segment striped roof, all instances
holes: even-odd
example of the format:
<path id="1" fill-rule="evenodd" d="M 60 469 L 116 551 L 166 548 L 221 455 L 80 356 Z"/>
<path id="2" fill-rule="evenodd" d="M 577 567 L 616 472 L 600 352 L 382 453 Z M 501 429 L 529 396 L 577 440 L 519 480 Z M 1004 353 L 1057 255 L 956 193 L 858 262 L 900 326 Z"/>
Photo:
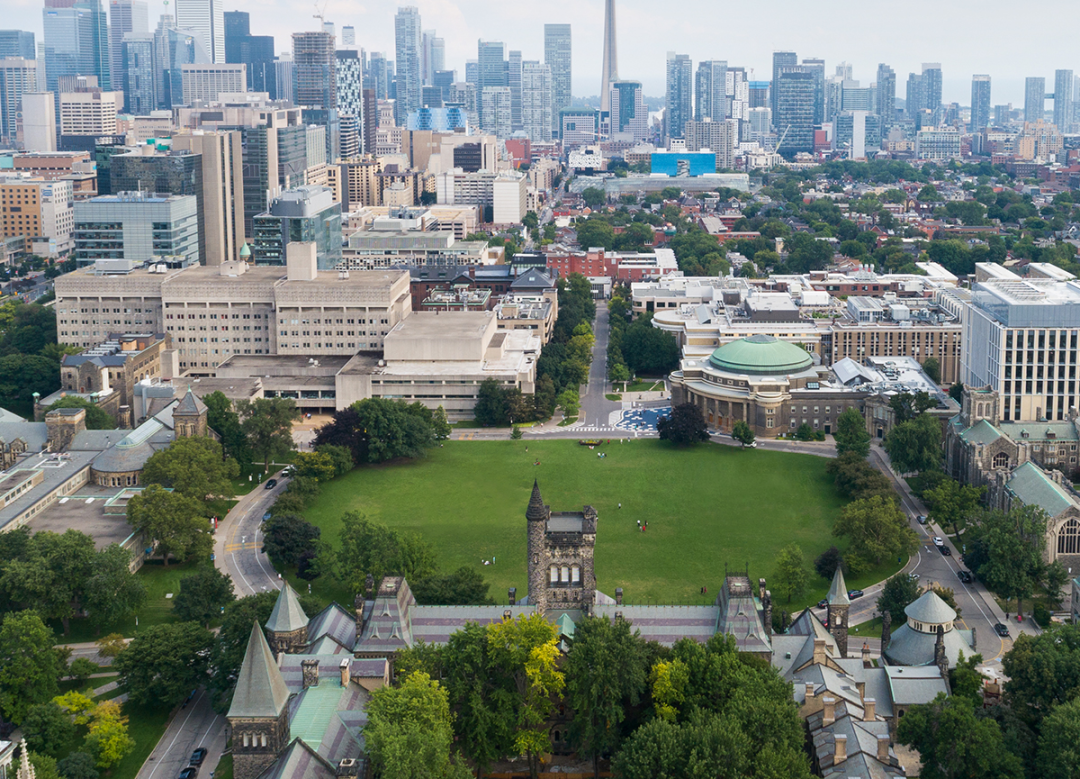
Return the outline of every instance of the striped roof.
<path id="1" fill-rule="evenodd" d="M 1007 482 L 1007 490 L 1025 505 L 1034 505 L 1042 508 L 1051 519 L 1078 504 L 1066 490 L 1055 482 L 1038 466 L 1031 462 L 1027 462 L 1014 469 Z"/>

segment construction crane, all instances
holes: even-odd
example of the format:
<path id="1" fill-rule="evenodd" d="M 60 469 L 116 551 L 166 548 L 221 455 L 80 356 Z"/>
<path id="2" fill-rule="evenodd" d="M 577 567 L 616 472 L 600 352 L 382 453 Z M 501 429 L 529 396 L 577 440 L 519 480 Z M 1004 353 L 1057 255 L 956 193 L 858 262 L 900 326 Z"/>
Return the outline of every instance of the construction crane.
<path id="1" fill-rule="evenodd" d="M 316 1 L 315 5 L 315 9 L 317 13 L 313 14 L 313 18 L 319 19 L 322 25 L 325 25 L 325 20 L 324 15 L 328 4 L 328 0 L 325 0 L 320 8 L 319 4 Z M 323 30 L 320 28 L 320 32 Z"/>
<path id="2" fill-rule="evenodd" d="M 788 125 L 781 136 L 774 148 L 774 153 L 779 153 L 779 150 L 787 134 L 790 130 L 792 126 Z"/>

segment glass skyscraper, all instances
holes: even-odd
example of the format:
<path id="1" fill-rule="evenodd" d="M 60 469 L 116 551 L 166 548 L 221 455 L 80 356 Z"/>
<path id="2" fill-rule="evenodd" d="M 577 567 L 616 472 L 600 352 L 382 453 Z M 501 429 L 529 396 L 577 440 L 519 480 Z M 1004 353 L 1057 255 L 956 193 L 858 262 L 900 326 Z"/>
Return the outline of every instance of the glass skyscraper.
<path id="1" fill-rule="evenodd" d="M 552 117 L 553 135 L 558 136 L 559 112 L 569 107 L 572 101 L 571 81 L 572 75 L 571 24 L 544 24 L 544 63 L 550 68 L 552 85 Z"/>
<path id="2" fill-rule="evenodd" d="M 421 19 L 418 9 L 412 5 L 399 8 L 395 16 L 396 73 L 396 90 L 395 117 L 398 125 L 405 126 L 409 112 L 420 109 L 422 103 L 421 40 Z"/>
<path id="3" fill-rule="evenodd" d="M 972 77 L 971 98 L 971 117 L 969 127 L 972 131 L 978 131 L 990 125 L 991 87 L 991 76 L 983 74 L 977 74 Z"/>
<path id="4" fill-rule="evenodd" d="M 814 75 L 809 72 L 788 68 L 781 71 L 775 90 L 777 113 L 774 119 L 777 131 L 783 138 L 779 152 L 789 157 L 800 152 L 812 152 L 814 147 Z"/>
<path id="5" fill-rule="evenodd" d="M 666 63 L 666 113 L 665 120 L 667 138 L 684 138 L 686 122 L 693 118 L 692 109 L 693 75 L 691 58 L 687 55 L 668 52 Z"/>

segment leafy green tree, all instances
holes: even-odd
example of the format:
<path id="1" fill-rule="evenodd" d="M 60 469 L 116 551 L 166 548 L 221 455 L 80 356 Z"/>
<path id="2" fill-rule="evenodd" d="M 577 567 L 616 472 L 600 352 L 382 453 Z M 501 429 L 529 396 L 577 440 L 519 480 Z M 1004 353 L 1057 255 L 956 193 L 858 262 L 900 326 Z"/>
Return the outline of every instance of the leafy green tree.
<path id="1" fill-rule="evenodd" d="M 86 752 L 76 751 L 59 760 L 57 766 L 58 772 L 62 779 L 98 779 L 99 774 L 92 756 Z"/>
<path id="2" fill-rule="evenodd" d="M 1077 698 L 1080 691 L 1080 625 L 1052 625 L 1038 636 L 1020 634 L 1012 647 L 1003 657 L 1003 665 L 1007 679 L 1004 690 L 1006 700 L 1024 721 L 1039 729 L 1045 719 L 1054 708 Z"/>
<path id="3" fill-rule="evenodd" d="M 94 642 L 99 655 L 104 658 L 115 658 L 126 648 L 127 643 L 123 636 L 119 633 L 111 633 Z"/>
<path id="4" fill-rule="evenodd" d="M 928 357 L 923 363 L 922 367 L 927 376 L 936 384 L 940 384 L 941 380 L 941 364 L 937 357 Z"/>
<path id="5" fill-rule="evenodd" d="M 345 474 L 352 470 L 355 466 L 350 449 L 347 447 L 330 444 L 325 444 L 315 448 L 316 452 L 323 454 L 329 457 L 333 465 L 335 476 L 340 476 Z"/>
<path id="6" fill-rule="evenodd" d="M 858 573 L 889 558 L 910 553 L 918 547 L 918 537 L 909 526 L 907 517 L 895 500 L 878 496 L 856 500 L 845 506 L 832 531 L 834 536 L 849 538 L 850 544 L 846 560 L 853 572 Z"/>
<path id="7" fill-rule="evenodd" d="M 508 419 L 508 410 L 506 397 L 502 387 L 496 379 L 490 378 L 482 382 L 478 390 L 477 402 L 474 408 L 474 416 L 478 424 L 485 426 L 500 426 L 506 424 Z"/>
<path id="8" fill-rule="evenodd" d="M 941 430 L 940 423 L 935 418 L 925 414 L 921 414 L 913 420 L 895 425 L 886 436 L 883 443 L 893 465 L 902 473 L 932 470 L 938 467 L 942 459 Z"/>
<path id="9" fill-rule="evenodd" d="M 365 742 L 371 759 L 381 775 L 389 777 L 412 777 L 416 779 L 435 779 L 467 777 L 472 775 L 463 765 L 450 761 L 453 742 L 452 718 L 446 690 L 424 673 L 415 671 L 398 687 L 384 687 L 372 693 L 367 709 L 368 721 L 364 729 Z"/>
<path id="10" fill-rule="evenodd" d="M 200 566 L 194 573 L 181 577 L 179 584 L 179 591 L 173 601 L 173 610 L 181 620 L 201 623 L 209 627 L 209 623 L 223 612 L 224 607 L 235 600 L 233 584 L 231 579 L 211 564 L 207 563 Z"/>
<path id="11" fill-rule="evenodd" d="M 202 502 L 215 498 L 232 498 L 235 493 L 232 480 L 239 476 L 239 467 L 236 461 L 224 456 L 221 444 L 209 437 L 203 436 L 179 437 L 168 447 L 155 453 L 147 460 L 142 473 L 142 481 L 146 484 L 155 484 L 172 489 L 177 493 Z"/>
<path id="12" fill-rule="evenodd" d="M 559 652 L 554 627 L 541 614 L 520 615 L 517 619 L 489 624 L 487 628 L 492 665 L 511 677 L 516 690 L 513 746 L 517 752 L 527 756 L 532 779 L 538 779 L 539 755 L 547 751 L 550 745 L 546 723 L 554 707 L 553 699 L 561 693 L 565 683 L 565 677 L 558 667 Z"/>
<path id="13" fill-rule="evenodd" d="M 836 433 L 834 434 L 837 457 L 842 457 L 846 454 L 850 453 L 864 459 L 869 456 L 871 436 L 867 430 L 864 416 L 852 405 L 844 411 L 837 419 Z"/>
<path id="14" fill-rule="evenodd" d="M 448 420 L 446 412 L 441 404 L 433 413 L 432 422 L 432 429 L 436 440 L 446 440 L 451 436 L 452 429 Z"/>
<path id="15" fill-rule="evenodd" d="M 592 187 L 588 187 L 582 193 L 582 198 L 587 206 L 594 209 L 603 205 L 606 201 L 606 195 L 603 189 Z"/>
<path id="16" fill-rule="evenodd" d="M 47 755 L 55 759 L 60 757 L 64 754 L 75 734 L 75 724 L 70 716 L 53 701 L 49 701 L 31 706 L 22 722 L 22 732 L 30 749 L 37 753 Z"/>
<path id="17" fill-rule="evenodd" d="M 917 198 L 921 202 L 932 202 L 940 200 L 939 194 L 936 188 L 931 184 L 925 184 L 919 192 Z"/>
<path id="18" fill-rule="evenodd" d="M 684 403 L 673 407 L 670 414 L 657 420 L 657 428 L 660 439 L 670 441 L 679 446 L 687 446 L 710 440 L 704 417 L 699 407 L 692 403 Z"/>
<path id="19" fill-rule="evenodd" d="M 128 733 L 128 718 L 121 714 L 120 704 L 113 700 L 107 700 L 99 702 L 93 712 L 85 745 L 88 751 L 95 759 L 96 765 L 100 768 L 108 770 L 119 764 L 135 747 L 135 742 Z"/>
<path id="20" fill-rule="evenodd" d="M 579 405 L 580 401 L 578 392 L 574 389 L 566 389 L 558 395 L 556 402 L 558 407 L 562 409 L 564 417 L 569 419 L 577 416 L 580 409 Z"/>
<path id="21" fill-rule="evenodd" d="M 139 576 L 131 571 L 130 564 L 132 556 L 131 552 L 117 544 L 112 544 L 95 554 L 92 565 L 92 572 L 86 583 L 84 605 L 91 618 L 100 626 L 112 625 L 133 613 L 145 602 L 147 595 L 145 584 Z"/>
<path id="22" fill-rule="evenodd" d="M 469 566 L 463 566 L 449 574 L 435 574 L 410 582 L 410 586 L 418 603 L 432 605 L 484 605 L 494 603 L 488 594 L 490 586 L 477 569 Z"/>
<path id="23" fill-rule="evenodd" d="M 233 410 L 232 403 L 222 392 L 216 391 L 205 396 L 201 399 L 207 407 L 207 425 L 219 435 L 223 448 L 223 454 L 232 458 L 242 465 L 248 465 L 252 459 L 252 454 L 241 426 L 238 414 Z"/>
<path id="24" fill-rule="evenodd" d="M 286 398 L 259 398 L 252 400 L 240 400 L 235 405 L 242 431 L 246 439 L 247 444 L 254 456 L 264 459 L 264 470 L 268 472 L 270 460 L 284 457 L 295 448 L 292 436 L 292 424 L 301 416 L 294 400 Z"/>
<path id="25" fill-rule="evenodd" d="M 594 217 L 583 222 L 579 221 L 575 229 L 579 245 L 587 248 L 602 247 L 610 251 L 614 249 L 615 243 L 615 235 L 612 226 L 604 220 Z"/>
<path id="26" fill-rule="evenodd" d="M 26 417 L 32 417 L 34 402 L 33 393 L 37 393 L 41 396 L 46 396 L 60 388 L 59 364 L 50 358 L 32 354 L 12 354 L 0 357 L 0 406 Z"/>
<path id="27" fill-rule="evenodd" d="M 892 628 L 895 629 L 907 622 L 904 608 L 918 598 L 920 593 L 917 581 L 905 572 L 901 572 L 886 580 L 876 603 L 878 610 L 883 614 L 887 611 L 890 615 Z"/>
<path id="28" fill-rule="evenodd" d="M 297 475 L 302 477 L 311 478 L 318 482 L 324 482 L 332 480 L 337 474 L 334 461 L 329 454 L 314 451 L 312 452 L 298 452 L 294 455 L 293 466 Z"/>
<path id="29" fill-rule="evenodd" d="M 832 459 L 827 466 L 827 473 L 834 478 L 834 484 L 839 494 L 851 500 L 877 496 L 895 499 L 895 492 L 892 483 L 886 475 L 869 464 L 866 459 L 851 451 Z"/>
<path id="30" fill-rule="evenodd" d="M 740 443 L 745 447 L 754 443 L 756 437 L 754 432 L 744 420 L 737 420 L 733 426 L 732 433 L 732 438 Z"/>
<path id="31" fill-rule="evenodd" d="M 787 603 L 791 602 L 793 597 L 800 596 L 804 593 L 809 582 L 809 575 L 806 569 L 803 553 L 800 547 L 794 543 L 790 543 L 780 550 L 777 556 L 775 564 L 775 570 L 772 581 L 779 594 L 787 596 Z"/>
<path id="32" fill-rule="evenodd" d="M 1073 699 L 1055 707 L 1043 721 L 1039 738 L 1036 768 L 1039 779 L 1074 779 L 1080 775 L 1080 700 Z"/>
<path id="33" fill-rule="evenodd" d="M 802 441 L 811 441 L 815 439 L 815 430 L 809 423 L 803 422 L 796 431 L 795 436 L 796 439 Z"/>
<path id="34" fill-rule="evenodd" d="M 371 521 L 358 512 L 348 512 L 342 516 L 342 528 L 339 538 L 340 546 L 334 557 L 334 575 L 354 592 L 362 592 L 369 573 L 377 583 L 386 575 L 402 575 L 409 581 L 417 581 L 433 575 L 437 570 L 436 556 L 433 548 L 413 532 L 392 530 L 383 524 Z"/>
<path id="35" fill-rule="evenodd" d="M 199 501 L 164 489 L 158 485 L 152 484 L 129 501 L 127 511 L 128 521 L 136 531 L 143 532 L 149 538 L 157 541 L 157 551 L 161 553 L 166 567 L 170 556 L 182 561 L 207 555 L 213 547 L 213 539 L 209 531 L 209 524 Z"/>
<path id="36" fill-rule="evenodd" d="M 362 441 L 362 448 L 365 454 L 361 461 L 377 463 L 399 458 L 423 458 L 425 450 L 435 445 L 431 410 L 418 403 L 408 404 L 401 401 L 379 398 L 369 398 L 354 403 L 351 408 L 357 412 L 357 431 Z"/>
<path id="37" fill-rule="evenodd" d="M 46 531 L 34 535 L 21 558 L 2 563 L 3 574 L 0 583 L 14 601 L 35 609 L 46 619 L 57 619 L 61 621 L 66 636 L 70 626 L 70 618 L 74 615 L 82 597 L 95 555 L 93 539 L 84 533 L 70 529 L 61 534 Z"/>
<path id="38" fill-rule="evenodd" d="M 54 758 L 41 754 L 30 751 L 29 756 L 30 763 L 34 770 L 35 779 L 61 779 L 57 767 L 57 762 Z"/>
<path id="39" fill-rule="evenodd" d="M 645 643 L 627 621 L 622 619 L 611 621 L 606 618 L 585 618 L 575 629 L 574 645 L 564 665 L 567 701 L 574 714 L 570 730 L 572 741 L 580 753 L 593 759 L 594 776 L 599 778 L 599 762 L 602 755 L 615 753 L 622 740 L 627 712 L 638 705 L 646 689 L 647 676 Z"/>
<path id="40" fill-rule="evenodd" d="M 843 566 L 843 558 L 837 546 L 833 546 L 814 559 L 815 570 L 823 579 L 830 580 L 834 577 L 836 568 Z"/>
<path id="41" fill-rule="evenodd" d="M 308 522 L 301 515 L 290 513 L 275 513 L 263 526 L 264 537 L 262 551 L 269 556 L 275 567 L 297 566 L 304 553 L 316 550 L 322 530 Z"/>
<path id="42" fill-rule="evenodd" d="M 116 428 L 116 423 L 112 416 L 100 407 L 81 397 L 75 396 L 66 396 L 54 402 L 48 407 L 47 412 L 59 409 L 72 408 L 77 408 L 86 410 L 85 424 L 88 430 L 110 430 Z"/>
<path id="43" fill-rule="evenodd" d="M 951 525 L 955 534 L 959 534 L 959 522 L 969 514 L 977 510 L 985 492 L 985 486 L 962 485 L 954 479 L 946 478 L 939 483 L 937 487 L 923 491 L 922 499 L 926 502 L 935 521 L 942 525 Z"/>
<path id="44" fill-rule="evenodd" d="M 942 692 L 932 703 L 910 707 L 898 724 L 896 740 L 919 751 L 922 762 L 920 777 L 927 779 L 1023 779 L 1024 772 L 1019 758 L 1005 748 L 998 723 L 991 719 L 977 718 L 973 701 L 963 696 L 946 697 Z"/>
<path id="45" fill-rule="evenodd" d="M 194 689 L 205 681 L 209 660 L 214 644 L 214 635 L 196 622 L 155 625 L 141 630 L 114 662 L 113 667 L 119 674 L 118 684 L 135 704 L 160 706 L 168 708 L 178 704 Z"/>
<path id="46" fill-rule="evenodd" d="M 914 393 L 900 392 L 890 398 L 889 403 L 898 423 L 914 420 L 925 411 L 935 407 L 937 401 L 926 392 L 920 391 Z"/>
<path id="47" fill-rule="evenodd" d="M 66 668 L 61 652 L 54 648 L 54 634 L 33 610 L 7 613 L 0 624 L 0 713 L 12 722 L 21 723 L 33 706 L 50 701 L 58 692 L 58 680 Z"/>
<path id="48" fill-rule="evenodd" d="M 1046 514 L 1040 507 L 1033 505 L 1014 508 L 1008 512 L 986 510 L 969 515 L 971 523 L 965 535 L 968 551 L 964 560 L 987 587 L 1006 600 L 1017 599 L 1017 611 L 1021 610 L 1019 600 L 1032 594 L 1039 585 L 1047 570 L 1043 558 L 1046 540 Z"/>
<path id="49" fill-rule="evenodd" d="M 622 342 L 621 349 L 629 369 L 638 374 L 663 374 L 677 369 L 681 354 L 677 341 L 672 334 L 651 326 L 651 318 L 644 317 L 635 321 L 627 330 Z"/>
<path id="50" fill-rule="evenodd" d="M 86 682 L 92 674 L 97 673 L 99 669 L 97 665 L 85 657 L 77 657 L 71 663 L 67 671 L 67 677 L 80 685 Z"/>

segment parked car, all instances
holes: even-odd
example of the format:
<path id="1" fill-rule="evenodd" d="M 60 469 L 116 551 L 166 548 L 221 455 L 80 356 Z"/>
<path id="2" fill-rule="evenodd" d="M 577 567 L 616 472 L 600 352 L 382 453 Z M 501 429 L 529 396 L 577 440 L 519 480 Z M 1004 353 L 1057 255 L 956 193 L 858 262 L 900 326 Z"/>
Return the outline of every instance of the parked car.
<path id="1" fill-rule="evenodd" d="M 932 538 L 932 543 L 936 546 L 941 547 L 945 544 L 941 537 L 936 536 Z"/>
<path id="2" fill-rule="evenodd" d="M 263 514 L 262 521 L 265 522 L 272 518 L 272 512 L 268 511 Z"/>
<path id="3" fill-rule="evenodd" d="M 1005 624 L 1001 623 L 995 623 L 994 628 L 995 632 L 1001 637 L 1009 637 L 1010 633 L 1009 629 Z"/>
<path id="4" fill-rule="evenodd" d="M 926 525 L 929 518 L 925 515 L 917 515 L 917 522 L 921 525 Z"/>
<path id="5" fill-rule="evenodd" d="M 943 546 L 938 547 L 940 552 L 944 556 L 951 556 L 951 549 L 947 546 L 941 545 Z"/>
<path id="6" fill-rule="evenodd" d="M 920 575 L 917 573 L 909 573 L 909 578 L 913 581 L 917 581 L 920 579 Z"/>
<path id="7" fill-rule="evenodd" d="M 278 483 L 276 479 L 269 479 L 266 483 L 264 488 L 268 490 L 272 489 L 277 486 Z"/>
<path id="8" fill-rule="evenodd" d="M 825 608 L 829 605 L 827 599 L 822 599 L 817 603 L 817 607 L 820 608 Z"/>
<path id="9" fill-rule="evenodd" d="M 972 574 L 968 571 L 962 569 L 958 571 L 958 576 L 961 582 L 970 583 L 974 581 Z"/>
<path id="10" fill-rule="evenodd" d="M 188 766 L 180 771 L 177 779 L 195 779 L 198 775 L 199 771 L 198 767 Z"/>
<path id="11" fill-rule="evenodd" d="M 848 594 L 849 599 L 854 600 L 863 597 L 864 593 L 862 590 L 849 590 L 847 594 Z"/>
<path id="12" fill-rule="evenodd" d="M 189 763 L 190 766 L 201 766 L 207 754 L 207 748 L 199 748 L 195 749 L 190 758 Z"/>

